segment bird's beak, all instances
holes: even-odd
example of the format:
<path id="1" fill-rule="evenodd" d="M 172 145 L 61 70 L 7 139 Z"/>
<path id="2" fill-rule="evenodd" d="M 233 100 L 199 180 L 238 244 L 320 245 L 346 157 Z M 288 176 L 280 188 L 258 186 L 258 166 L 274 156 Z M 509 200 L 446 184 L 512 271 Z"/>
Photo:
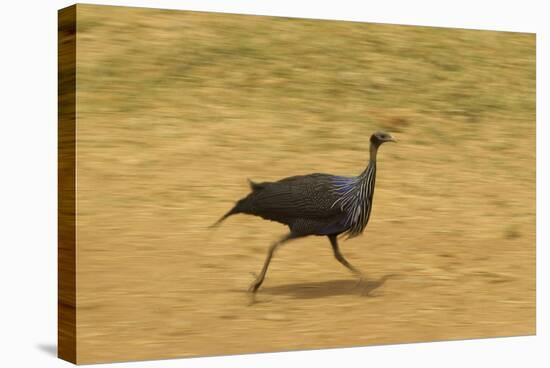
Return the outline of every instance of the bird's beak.
<path id="1" fill-rule="evenodd" d="M 397 141 L 393 136 L 387 141 L 397 143 Z"/>

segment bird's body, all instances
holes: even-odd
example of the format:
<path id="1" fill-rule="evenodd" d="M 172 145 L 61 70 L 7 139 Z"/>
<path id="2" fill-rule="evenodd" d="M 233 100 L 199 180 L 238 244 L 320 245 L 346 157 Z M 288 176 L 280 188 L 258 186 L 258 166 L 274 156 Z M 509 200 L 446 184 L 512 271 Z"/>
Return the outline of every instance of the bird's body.
<path id="1" fill-rule="evenodd" d="M 347 233 L 350 237 L 359 235 L 365 227 L 369 218 L 373 195 L 376 170 L 375 165 L 371 165 L 360 175 L 356 177 L 345 177 L 318 173 L 289 177 L 275 182 L 251 183 L 251 193 L 237 203 L 234 209 L 234 213 L 243 213 L 257 216 L 287 225 L 291 232 L 301 236 L 314 235 L 327 235 Z"/>
<path id="2" fill-rule="evenodd" d="M 392 137 L 386 133 L 378 132 L 371 137 L 370 161 L 366 168 L 360 175 L 353 177 L 340 176 L 318 173 L 288 177 L 275 182 L 250 183 L 251 192 L 245 197 L 237 202 L 235 206 L 220 219 L 217 224 L 232 215 L 240 213 L 254 215 L 289 226 L 290 233 L 271 246 L 262 272 L 251 288 L 254 293 L 262 282 L 273 252 L 277 246 L 288 240 L 311 235 L 328 236 L 331 242 L 336 258 L 347 267 L 355 273 L 361 273 L 348 263 L 338 250 L 337 236 L 342 234 L 352 238 L 361 234 L 367 225 L 371 214 L 376 177 L 376 155 L 379 145 L 386 141 L 395 141 Z"/>

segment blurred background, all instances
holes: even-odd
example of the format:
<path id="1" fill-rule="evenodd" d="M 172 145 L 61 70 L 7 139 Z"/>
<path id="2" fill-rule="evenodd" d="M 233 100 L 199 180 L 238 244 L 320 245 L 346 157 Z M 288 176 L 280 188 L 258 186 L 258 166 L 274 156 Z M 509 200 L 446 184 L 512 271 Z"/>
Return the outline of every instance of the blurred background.
<path id="1" fill-rule="evenodd" d="M 78 266 L 78 350 L 83 362 L 285 350 L 532 334 L 535 330 L 535 35 L 529 34 L 129 8 L 79 5 L 77 42 Z M 315 172 L 358 175 L 367 164 L 369 136 L 378 129 L 392 133 L 400 143 L 381 147 L 372 218 L 363 236 L 341 243 L 342 253 L 368 276 L 368 295 L 361 296 L 353 276 L 333 258 L 327 238 L 311 237 L 287 244 L 277 252 L 255 304 L 250 305 L 246 290 L 263 263 L 268 245 L 287 230 L 282 225 L 243 215 L 232 217 L 214 232 L 206 228 L 249 191 L 246 178 L 261 182 Z"/>

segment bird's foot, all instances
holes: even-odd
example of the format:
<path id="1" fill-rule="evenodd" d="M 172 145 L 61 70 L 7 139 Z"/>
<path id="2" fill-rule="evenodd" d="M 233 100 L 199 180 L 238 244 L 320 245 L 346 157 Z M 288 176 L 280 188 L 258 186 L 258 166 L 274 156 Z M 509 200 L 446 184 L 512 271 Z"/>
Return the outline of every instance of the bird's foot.
<path id="1" fill-rule="evenodd" d="M 355 288 L 360 288 L 360 291 L 361 295 L 365 295 L 368 293 L 367 288 L 367 279 L 365 275 L 361 273 L 360 273 L 356 276 L 358 276 L 358 279 L 354 287 Z"/>
<path id="2" fill-rule="evenodd" d="M 262 279 L 255 274 L 256 273 L 251 272 L 255 279 L 251 284 L 248 289 L 248 292 L 255 293 L 262 283 L 263 281 L 263 279 Z"/>
<path id="3" fill-rule="evenodd" d="M 255 280 L 250 286 L 248 289 L 248 291 L 252 293 L 256 293 L 256 292 L 259 287 L 261 283 L 257 280 Z"/>

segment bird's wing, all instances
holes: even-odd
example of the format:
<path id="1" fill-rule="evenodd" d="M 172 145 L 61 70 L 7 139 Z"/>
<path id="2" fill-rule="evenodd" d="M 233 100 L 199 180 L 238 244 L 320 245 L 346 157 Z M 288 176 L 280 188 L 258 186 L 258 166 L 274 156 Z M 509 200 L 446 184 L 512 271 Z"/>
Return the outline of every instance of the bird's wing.
<path id="1" fill-rule="evenodd" d="M 255 213 L 265 218 L 278 219 L 287 217 L 298 218 L 329 218 L 342 213 L 341 212 L 340 206 L 333 206 L 340 196 L 335 189 L 335 181 L 338 177 L 326 174 L 309 174 L 311 175 L 295 176 L 286 178 L 276 182 L 268 182 L 255 184 L 251 196 L 251 203 Z"/>

